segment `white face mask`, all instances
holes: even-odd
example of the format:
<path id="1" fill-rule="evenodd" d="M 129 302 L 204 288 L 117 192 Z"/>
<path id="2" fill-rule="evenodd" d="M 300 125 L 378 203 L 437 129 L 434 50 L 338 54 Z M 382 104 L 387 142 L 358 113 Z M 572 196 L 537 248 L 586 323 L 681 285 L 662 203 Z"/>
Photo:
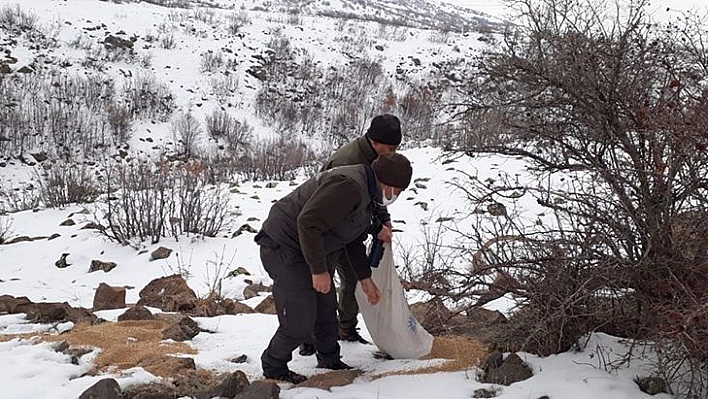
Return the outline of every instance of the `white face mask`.
<path id="1" fill-rule="evenodd" d="M 382 203 L 380 203 L 384 206 L 388 206 L 395 202 L 397 200 L 398 196 L 397 194 L 393 194 L 391 198 L 389 199 L 390 198 L 386 198 L 385 194 L 382 198 Z"/>
<path id="2" fill-rule="evenodd" d="M 393 193 L 393 189 L 391 192 L 391 196 L 389 199 L 386 195 L 386 191 L 385 188 L 382 192 L 382 199 L 380 203 L 380 205 L 384 206 L 388 206 L 395 202 L 398 197 L 398 195 Z"/>

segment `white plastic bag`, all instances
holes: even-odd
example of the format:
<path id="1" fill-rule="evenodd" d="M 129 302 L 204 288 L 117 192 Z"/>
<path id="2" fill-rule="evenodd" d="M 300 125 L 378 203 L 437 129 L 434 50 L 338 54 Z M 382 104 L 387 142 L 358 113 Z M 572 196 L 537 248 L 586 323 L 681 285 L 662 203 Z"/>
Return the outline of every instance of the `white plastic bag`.
<path id="1" fill-rule="evenodd" d="M 410 310 L 398 275 L 395 269 L 391 245 L 386 243 L 383 257 L 378 268 L 372 268 L 372 278 L 381 292 L 381 300 L 377 305 L 373 306 L 368 303 L 366 295 L 358 283 L 355 294 L 361 313 L 372 339 L 381 351 L 396 359 L 405 358 L 418 358 L 431 353 L 433 338 L 419 323 Z"/>

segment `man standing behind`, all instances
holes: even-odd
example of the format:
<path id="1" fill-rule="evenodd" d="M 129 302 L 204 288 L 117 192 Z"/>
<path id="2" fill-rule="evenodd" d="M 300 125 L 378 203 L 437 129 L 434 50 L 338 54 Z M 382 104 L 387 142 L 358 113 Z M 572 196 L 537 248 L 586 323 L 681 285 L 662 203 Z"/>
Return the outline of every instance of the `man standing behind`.
<path id="1" fill-rule="evenodd" d="M 365 135 L 343 146 L 335 152 L 323 166 L 322 171 L 328 170 L 338 166 L 355 165 L 371 165 L 380 155 L 395 153 L 402 140 L 400 121 L 395 115 L 383 114 L 373 118 Z M 339 276 L 340 284 L 337 291 L 338 305 L 339 340 L 369 344 L 359 333 L 357 328 L 359 308 L 355 296 L 355 291 L 357 280 L 353 270 L 340 260 L 344 257 L 343 251 L 338 251 L 328 256 L 327 260 L 329 264 L 334 266 Z M 383 241 L 390 243 L 392 237 L 390 216 L 385 206 L 377 206 L 376 214 L 383 226 L 377 236 Z M 305 357 L 315 353 L 314 345 L 310 342 L 301 344 L 299 353 Z"/>

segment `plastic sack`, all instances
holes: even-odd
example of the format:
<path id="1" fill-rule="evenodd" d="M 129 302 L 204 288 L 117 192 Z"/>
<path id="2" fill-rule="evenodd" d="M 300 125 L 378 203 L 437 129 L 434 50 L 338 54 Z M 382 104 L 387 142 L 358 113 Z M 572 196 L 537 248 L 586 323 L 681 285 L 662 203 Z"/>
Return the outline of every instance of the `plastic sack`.
<path id="1" fill-rule="evenodd" d="M 358 283 L 355 293 L 358 304 L 365 323 L 373 341 L 381 351 L 396 359 L 409 358 L 418 358 L 431 353 L 433 338 L 420 324 L 410 310 L 398 275 L 395 269 L 391 245 L 386 243 L 383 257 L 378 268 L 372 269 L 372 279 L 378 287 L 381 293 L 381 300 L 377 305 L 373 306 L 368 303 L 366 295 Z"/>

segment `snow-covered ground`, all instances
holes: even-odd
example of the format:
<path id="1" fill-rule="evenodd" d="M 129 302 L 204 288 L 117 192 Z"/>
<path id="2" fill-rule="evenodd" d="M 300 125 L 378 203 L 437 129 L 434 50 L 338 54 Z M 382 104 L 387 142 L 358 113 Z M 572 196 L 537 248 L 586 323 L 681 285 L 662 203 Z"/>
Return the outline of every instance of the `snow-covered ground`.
<path id="1" fill-rule="evenodd" d="M 79 213 L 83 206 L 58 210 L 30 211 L 9 215 L 16 235 L 43 236 L 59 233 L 59 238 L 0 246 L 0 291 L 5 294 L 28 297 L 34 301 L 65 301 L 74 306 L 91 307 L 95 288 L 102 282 L 115 286 L 128 286 L 127 303 L 136 303 L 140 289 L 153 279 L 181 271 L 186 272 L 188 284 L 200 295 L 206 295 L 211 279 L 216 275 L 222 276 L 240 266 L 249 271 L 254 282 L 270 283 L 258 259 L 252 232 L 233 238 L 163 240 L 157 245 L 144 245 L 148 252 L 143 254 L 110 241 L 92 230 L 81 230 L 82 225 L 94 218 L 91 213 Z M 528 354 L 521 354 L 533 369 L 534 377 L 505 388 L 477 382 L 475 368 L 456 372 L 391 376 L 375 379 L 371 377 L 390 371 L 405 370 L 438 364 L 441 360 L 380 360 L 373 357 L 375 347 L 342 342 L 343 360 L 365 372 L 352 384 L 327 391 L 311 388 L 283 388 L 281 398 L 427 398 L 437 395 L 447 398 L 468 398 L 478 388 L 499 389 L 499 398 L 514 399 L 536 398 L 546 395 L 552 398 L 623 399 L 649 397 L 641 392 L 633 381 L 633 377 L 648 375 L 641 360 L 615 372 L 608 372 L 605 367 L 628 350 L 621 340 L 600 334 L 591 337 L 585 350 L 542 358 Z M 414 165 L 414 179 L 426 178 L 425 187 L 406 191 L 390 209 L 400 231 L 396 233 L 397 247 L 421 245 L 424 236 L 421 221 L 435 220 L 443 215 L 458 217 L 469 208 L 461 192 L 451 188 L 450 182 L 460 177 L 459 170 L 485 178 L 503 172 L 523 172 L 523 165 L 518 162 L 496 158 L 459 158 L 452 164 L 441 150 L 430 148 L 404 150 Z M 84 376 L 94 356 L 84 356 L 78 365 L 71 364 L 69 356 L 54 351 L 48 343 L 37 343 L 30 339 L 15 339 L 0 343 L 0 356 L 5 366 L 0 381 L 6 398 L 74 398 L 103 376 Z M 242 370 L 252 380 L 261 378 L 259 358 L 277 325 L 276 316 L 259 313 L 195 319 L 214 334 L 201 333 L 190 342 L 198 352 L 194 357 L 197 366 L 217 371 Z M 271 201 L 284 195 L 292 188 L 288 182 L 281 182 L 272 188 L 252 183 L 242 184 L 232 198 L 232 206 L 239 208 L 241 214 L 233 223 L 233 227 L 247 222 L 257 229 L 267 214 Z M 19 315 L 0 315 L 0 334 L 48 331 L 52 326 L 29 324 Z M 107 374 L 118 380 L 122 387 L 157 379 L 139 367 L 119 373 Z M 244 276 L 222 278 L 222 294 L 227 297 L 243 301 Z M 314 359 L 295 355 L 290 368 L 305 375 L 320 373 L 315 367 Z M 107 273 L 87 271 L 92 259 L 116 262 L 118 267 Z M 169 258 L 150 262 L 149 255 L 160 244 L 176 250 Z M 103 319 L 114 320 L 123 309 L 97 312 Z M 53 264 L 64 252 L 70 266 L 60 270 Z M 229 359 L 245 353 L 249 360 L 242 364 L 231 363 Z M 76 226 L 59 226 L 70 215 L 76 222 Z M 263 297 L 257 297 L 244 302 L 254 307 Z M 501 310 L 509 307 L 498 301 L 490 305 Z M 424 201 L 431 203 L 427 211 L 416 204 Z M 72 327 L 71 323 L 55 327 L 62 332 Z M 218 258 L 227 260 L 217 270 Z M 363 336 L 369 335 L 362 321 Z"/>

